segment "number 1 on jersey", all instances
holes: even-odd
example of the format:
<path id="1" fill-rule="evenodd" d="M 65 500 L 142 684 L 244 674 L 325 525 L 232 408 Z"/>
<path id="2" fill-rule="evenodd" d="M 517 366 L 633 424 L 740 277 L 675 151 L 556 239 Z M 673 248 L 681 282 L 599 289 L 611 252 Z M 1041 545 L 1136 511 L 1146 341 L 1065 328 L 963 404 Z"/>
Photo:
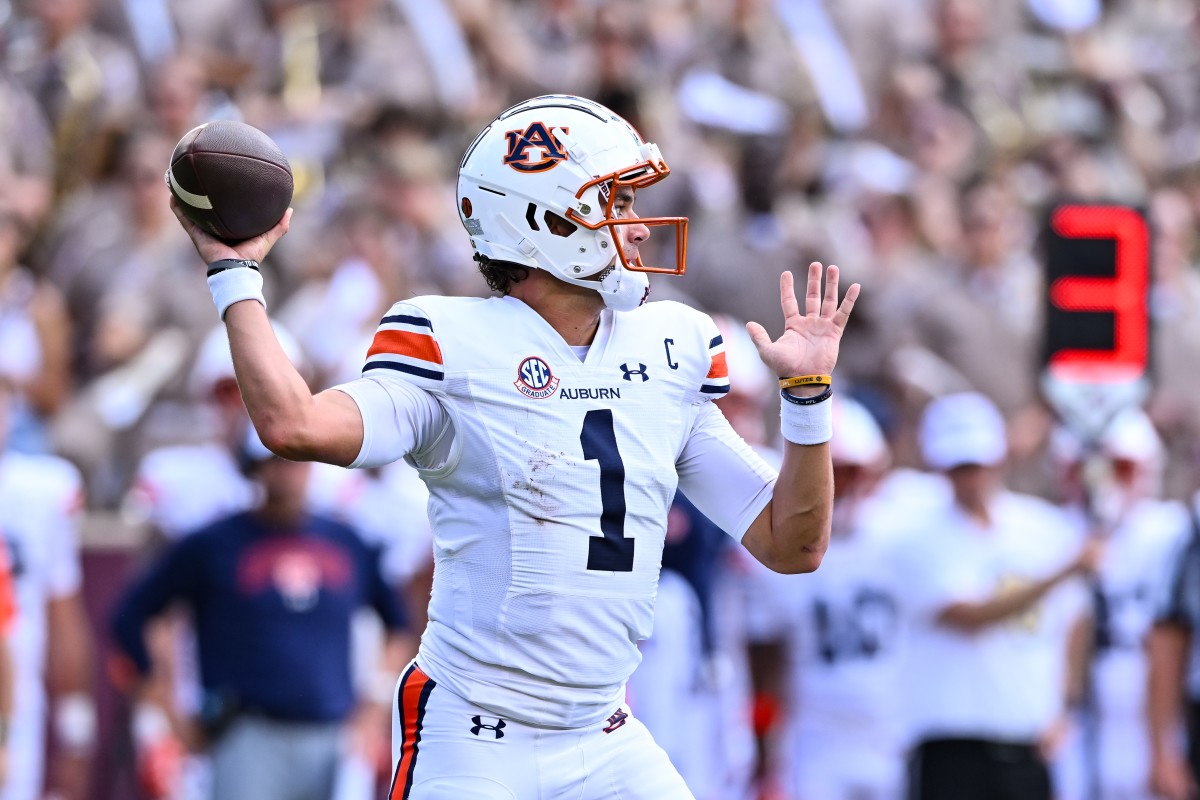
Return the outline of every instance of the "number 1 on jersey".
<path id="1" fill-rule="evenodd" d="M 600 486 L 602 510 L 600 521 L 602 538 L 592 537 L 589 543 L 587 570 L 629 572 L 633 570 L 635 541 L 624 537 L 626 506 L 624 490 L 625 470 L 616 442 L 612 411 L 608 409 L 594 409 L 587 412 L 580 437 L 584 458 L 597 461 L 600 468 Z"/>

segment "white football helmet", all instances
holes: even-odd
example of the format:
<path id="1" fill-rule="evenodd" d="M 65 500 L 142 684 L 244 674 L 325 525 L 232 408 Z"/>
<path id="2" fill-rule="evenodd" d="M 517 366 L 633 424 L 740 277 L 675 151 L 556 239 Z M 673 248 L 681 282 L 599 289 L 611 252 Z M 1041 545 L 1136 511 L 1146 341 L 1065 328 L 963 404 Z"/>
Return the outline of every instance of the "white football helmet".
<path id="1" fill-rule="evenodd" d="M 670 174 L 656 144 L 647 143 L 627 121 L 598 103 L 571 95 L 546 95 L 528 100 L 505 111 L 480 133 L 466 151 L 459 171 L 458 194 L 460 216 L 478 255 L 493 260 L 546 270 L 564 281 L 600 292 L 607 306 L 621 311 L 635 308 L 644 300 L 648 287 L 647 272 L 682 275 L 686 268 L 686 217 L 614 217 L 614 202 L 621 187 L 640 189 L 658 182 Z M 625 249 L 622 227 L 635 224 L 671 228 L 675 236 L 675 265 L 655 266 L 644 264 L 636 248 Z M 561 227 L 552 232 L 547 211 L 570 222 L 575 228 L 564 236 Z"/>

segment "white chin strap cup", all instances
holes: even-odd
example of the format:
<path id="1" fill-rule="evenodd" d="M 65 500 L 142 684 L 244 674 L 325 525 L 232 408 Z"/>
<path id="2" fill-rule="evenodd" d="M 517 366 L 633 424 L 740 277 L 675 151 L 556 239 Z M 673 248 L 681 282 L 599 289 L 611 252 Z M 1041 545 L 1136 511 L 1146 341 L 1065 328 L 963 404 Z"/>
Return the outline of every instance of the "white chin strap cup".
<path id="1" fill-rule="evenodd" d="M 645 273 L 629 271 L 617 265 L 601 282 L 601 294 L 607 307 L 616 311 L 630 311 L 639 307 L 647 299 L 649 288 L 649 280 Z"/>

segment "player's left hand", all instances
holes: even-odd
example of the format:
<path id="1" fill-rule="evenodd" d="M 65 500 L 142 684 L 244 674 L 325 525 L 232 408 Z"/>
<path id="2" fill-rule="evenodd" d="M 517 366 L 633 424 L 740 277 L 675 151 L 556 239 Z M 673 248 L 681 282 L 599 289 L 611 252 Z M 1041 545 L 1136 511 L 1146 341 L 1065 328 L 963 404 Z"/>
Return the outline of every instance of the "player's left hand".
<path id="1" fill-rule="evenodd" d="M 747 329 L 763 362 L 780 378 L 808 375 L 832 374 L 837 361 L 842 333 L 861 289 L 860 284 L 851 284 L 839 306 L 838 301 L 838 266 L 830 265 L 825 271 L 826 287 L 823 299 L 820 291 L 823 265 L 813 261 L 808 269 L 805 313 L 801 314 L 795 293 L 791 271 L 782 272 L 780 283 L 781 303 L 785 326 L 783 334 L 774 342 L 760 323 L 748 322 Z M 823 387 L 816 387 L 818 393 Z"/>
<path id="2" fill-rule="evenodd" d="M 289 230 L 293 209 L 288 209 L 278 223 L 265 233 L 247 240 L 231 244 L 227 244 L 201 228 L 184 215 L 173 195 L 169 204 L 176 217 L 191 239 L 197 251 L 206 265 L 222 259 L 249 260 L 262 262 L 275 243 Z"/>

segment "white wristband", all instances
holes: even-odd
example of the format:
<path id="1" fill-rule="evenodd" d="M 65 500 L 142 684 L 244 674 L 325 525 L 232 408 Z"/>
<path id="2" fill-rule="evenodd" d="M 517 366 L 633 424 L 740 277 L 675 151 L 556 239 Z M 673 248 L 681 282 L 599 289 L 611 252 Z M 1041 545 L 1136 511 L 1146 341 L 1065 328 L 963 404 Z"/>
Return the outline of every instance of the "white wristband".
<path id="1" fill-rule="evenodd" d="M 210 275 L 207 280 L 215 304 L 222 321 L 228 308 L 235 303 L 245 300 L 258 300 L 265 309 L 267 305 L 263 293 L 263 277 L 257 269 L 246 267 L 237 267 L 223 270 Z"/>
<path id="2" fill-rule="evenodd" d="M 156 703 L 143 701 L 138 703 L 134 711 L 131 724 L 134 741 L 141 746 L 148 745 L 161 740 L 172 734 L 172 727 L 169 717 L 163 708 Z"/>
<path id="3" fill-rule="evenodd" d="M 832 402 L 828 399 L 811 405 L 799 405 L 785 401 L 781 401 L 781 433 L 787 441 L 800 445 L 815 445 L 827 442 L 832 438 L 833 422 Z"/>
<path id="4" fill-rule="evenodd" d="M 54 711 L 54 732 L 59 744 L 68 750 L 75 752 L 88 751 L 94 746 L 97 732 L 97 711 L 94 701 L 88 694 L 81 692 L 65 694 L 56 700 Z"/>

